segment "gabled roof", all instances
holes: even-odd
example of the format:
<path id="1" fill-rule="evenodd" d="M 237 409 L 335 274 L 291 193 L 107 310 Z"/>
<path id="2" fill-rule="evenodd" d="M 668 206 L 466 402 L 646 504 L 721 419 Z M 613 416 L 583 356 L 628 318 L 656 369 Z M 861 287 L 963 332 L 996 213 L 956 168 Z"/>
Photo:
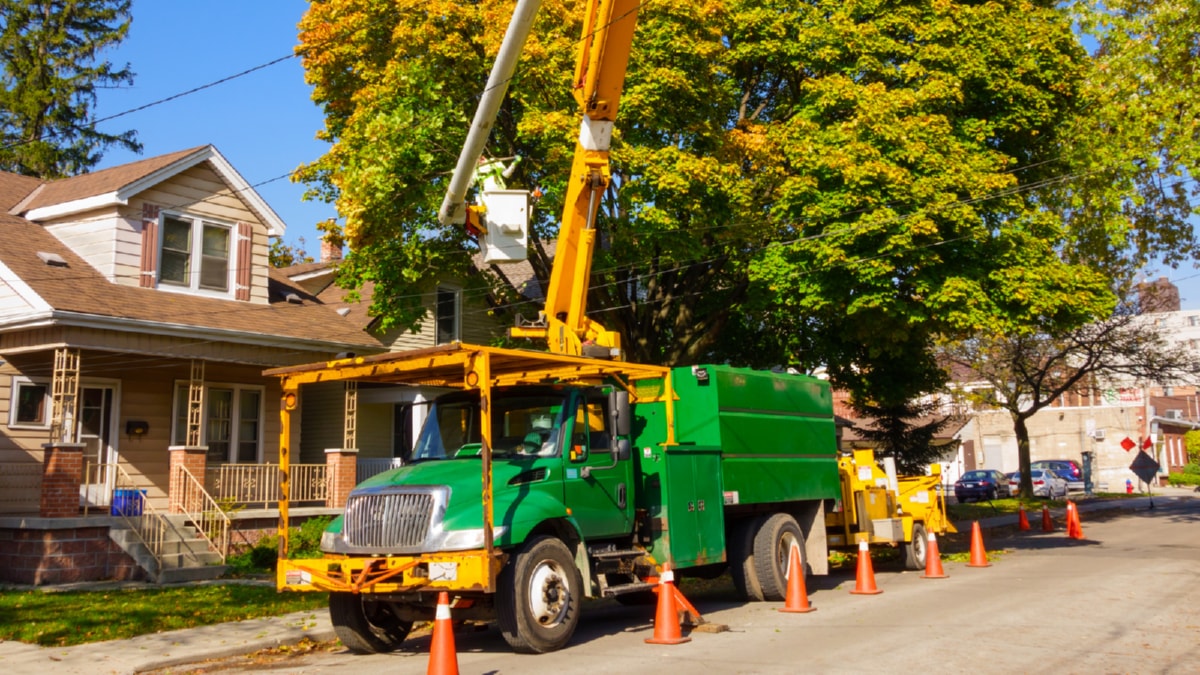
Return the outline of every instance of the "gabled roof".
<path id="1" fill-rule="evenodd" d="M 7 212 L 28 196 L 41 185 L 42 181 L 36 178 L 4 172 L 0 172 L 0 211 Z"/>
<path id="2" fill-rule="evenodd" d="M 281 236 L 286 228 L 285 223 L 211 144 L 180 151 L 73 177 L 42 183 L 30 191 L 23 200 L 6 208 L 11 213 L 35 221 L 63 217 L 106 206 L 125 205 L 135 194 L 207 161 L 233 192 L 255 212 L 266 226 L 271 236 Z M 0 206 L 5 202 L 0 194 Z"/>
<path id="3" fill-rule="evenodd" d="M 44 325 L 76 325 L 126 331 L 194 337 L 286 348 L 290 344 L 305 352 L 330 347 L 332 352 L 351 347 L 360 350 L 383 350 L 382 345 L 329 307 L 297 293 L 273 275 L 272 303 L 265 305 L 114 284 L 40 225 L 13 215 L 0 214 L 0 236 L 5 244 L 0 249 L 0 278 L 19 288 L 33 310 L 0 323 L 0 331 L 33 328 Z M 47 264 L 39 254 L 55 255 L 63 264 Z M 288 294 L 296 295 L 299 302 L 288 301 Z"/>

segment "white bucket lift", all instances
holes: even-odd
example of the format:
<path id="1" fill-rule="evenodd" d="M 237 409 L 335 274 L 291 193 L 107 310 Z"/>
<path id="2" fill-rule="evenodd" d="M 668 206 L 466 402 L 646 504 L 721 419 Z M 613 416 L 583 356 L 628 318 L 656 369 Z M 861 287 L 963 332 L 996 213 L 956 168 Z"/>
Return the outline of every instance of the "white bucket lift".
<path id="1" fill-rule="evenodd" d="M 480 201 L 486 210 L 482 217 L 486 232 L 481 242 L 484 254 L 485 263 L 495 263 L 499 264 L 521 262 L 527 259 L 528 246 L 529 190 L 487 190 L 480 194 Z"/>

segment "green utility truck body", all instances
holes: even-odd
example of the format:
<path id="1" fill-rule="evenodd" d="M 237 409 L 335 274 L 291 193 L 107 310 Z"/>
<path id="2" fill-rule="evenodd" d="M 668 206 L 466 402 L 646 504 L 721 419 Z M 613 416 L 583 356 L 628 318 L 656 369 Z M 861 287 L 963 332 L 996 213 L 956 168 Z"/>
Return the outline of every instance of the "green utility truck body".
<path id="1" fill-rule="evenodd" d="M 456 611 L 459 618 L 498 619 L 507 640 L 519 651 L 549 651 L 561 647 L 573 632 L 581 597 L 639 598 L 654 589 L 665 570 L 706 575 L 729 569 L 740 592 L 750 599 L 782 599 L 790 548 L 800 545 L 809 573 L 827 572 L 825 516 L 841 503 L 836 437 L 829 384 L 811 377 L 715 365 L 667 368 L 532 352 L 457 344 L 436 348 L 279 369 L 284 397 L 280 463 L 286 476 L 289 421 L 303 384 L 341 381 L 380 386 L 432 385 L 454 390 L 435 399 L 405 465 L 370 478 L 351 490 L 344 513 L 323 534 L 321 560 L 288 560 L 284 535 L 276 579 L 281 591 L 330 591 L 331 615 L 340 637 L 353 651 L 388 651 L 401 642 L 414 621 L 432 617 L 437 591 L 448 591 L 464 601 Z M 287 521 L 287 500 L 280 500 L 282 523 Z"/>

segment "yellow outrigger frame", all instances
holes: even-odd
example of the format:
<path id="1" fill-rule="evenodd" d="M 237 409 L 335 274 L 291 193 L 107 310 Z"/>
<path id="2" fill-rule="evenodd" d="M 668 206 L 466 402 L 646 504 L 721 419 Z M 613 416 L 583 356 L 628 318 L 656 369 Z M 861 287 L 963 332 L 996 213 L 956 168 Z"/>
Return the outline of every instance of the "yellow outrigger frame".
<path id="1" fill-rule="evenodd" d="M 493 388 L 516 385 L 614 383 L 625 388 L 636 401 L 636 381 L 656 378 L 664 381 L 663 397 L 666 402 L 667 444 L 674 444 L 674 397 L 670 368 L 539 352 L 454 343 L 444 346 L 266 370 L 264 375 L 281 377 L 282 399 L 279 461 L 281 474 L 278 566 L 276 584 L 280 590 L 316 590 L 363 593 L 405 592 L 419 590 L 496 591 L 496 579 L 503 564 L 503 553 L 493 548 L 493 493 L 491 463 L 491 397 Z M 482 466 L 481 489 L 485 548 L 476 550 L 401 556 L 362 557 L 330 556 L 317 560 L 287 560 L 291 447 L 291 417 L 299 405 L 299 388 L 306 383 L 349 381 L 480 391 L 481 399 Z M 441 580 L 428 572 L 442 564 L 454 564 L 455 574 Z"/>

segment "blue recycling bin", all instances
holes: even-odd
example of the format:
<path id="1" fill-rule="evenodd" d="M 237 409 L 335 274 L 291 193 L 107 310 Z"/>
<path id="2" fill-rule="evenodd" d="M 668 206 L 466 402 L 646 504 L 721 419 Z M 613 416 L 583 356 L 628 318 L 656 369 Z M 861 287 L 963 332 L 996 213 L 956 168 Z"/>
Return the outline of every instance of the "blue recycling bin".
<path id="1" fill-rule="evenodd" d="M 129 517 L 142 515 L 145 496 L 145 490 L 135 489 L 118 489 L 114 490 L 110 513 L 115 516 L 124 516 Z"/>

